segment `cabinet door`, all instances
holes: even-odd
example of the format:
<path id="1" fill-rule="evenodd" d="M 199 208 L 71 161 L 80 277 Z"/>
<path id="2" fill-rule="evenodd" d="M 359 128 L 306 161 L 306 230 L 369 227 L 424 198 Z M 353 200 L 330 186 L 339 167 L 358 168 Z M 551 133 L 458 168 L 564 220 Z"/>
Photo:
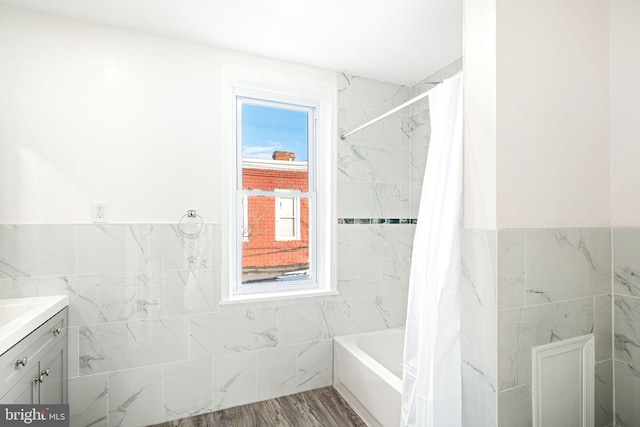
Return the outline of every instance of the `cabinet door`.
<path id="1" fill-rule="evenodd" d="M 61 341 L 44 356 L 40 362 L 40 373 L 43 379 L 39 386 L 39 403 L 44 404 L 62 404 L 67 403 L 67 390 L 66 386 L 67 380 L 67 339 L 66 337 Z"/>
<path id="2" fill-rule="evenodd" d="M 1 403 L 6 404 L 38 404 L 38 385 L 36 381 L 36 378 L 39 374 L 38 364 L 33 365 L 22 377 L 0 400 Z"/>

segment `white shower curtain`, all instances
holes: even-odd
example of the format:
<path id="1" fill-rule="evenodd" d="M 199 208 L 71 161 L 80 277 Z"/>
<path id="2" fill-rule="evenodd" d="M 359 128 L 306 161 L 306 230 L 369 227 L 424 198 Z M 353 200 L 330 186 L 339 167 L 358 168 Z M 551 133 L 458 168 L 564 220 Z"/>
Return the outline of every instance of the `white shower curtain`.
<path id="1" fill-rule="evenodd" d="M 461 75 L 457 75 L 434 88 L 429 94 L 429 102 L 432 130 L 414 242 L 410 278 L 403 366 L 402 426 L 431 427 L 459 427 L 461 423 L 460 307 L 458 285 L 460 270 L 460 244 L 462 177 L 462 94 Z"/>

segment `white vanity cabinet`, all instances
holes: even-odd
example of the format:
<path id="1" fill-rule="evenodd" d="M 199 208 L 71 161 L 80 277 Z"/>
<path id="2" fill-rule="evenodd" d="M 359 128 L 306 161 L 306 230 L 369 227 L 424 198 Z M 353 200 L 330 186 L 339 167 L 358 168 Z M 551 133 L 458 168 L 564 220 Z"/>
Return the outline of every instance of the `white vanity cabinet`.
<path id="1" fill-rule="evenodd" d="M 68 337 L 67 333 L 68 309 L 64 308 L 0 356 L 0 403 L 9 404 L 60 404 L 67 403 L 67 365 Z"/>

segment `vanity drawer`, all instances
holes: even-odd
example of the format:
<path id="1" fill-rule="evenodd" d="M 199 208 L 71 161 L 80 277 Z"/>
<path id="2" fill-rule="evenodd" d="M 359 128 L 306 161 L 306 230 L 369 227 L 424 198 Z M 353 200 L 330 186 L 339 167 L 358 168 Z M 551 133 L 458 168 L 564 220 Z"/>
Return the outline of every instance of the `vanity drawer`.
<path id="1" fill-rule="evenodd" d="M 68 309 L 64 308 L 27 336 L 0 356 L 0 396 L 3 396 L 11 388 L 26 374 L 31 371 L 30 367 L 35 364 L 39 364 L 39 359 L 43 357 L 46 351 L 58 344 L 59 342 L 66 341 L 67 336 L 68 316 Z M 24 367 L 19 361 L 25 361 Z"/>

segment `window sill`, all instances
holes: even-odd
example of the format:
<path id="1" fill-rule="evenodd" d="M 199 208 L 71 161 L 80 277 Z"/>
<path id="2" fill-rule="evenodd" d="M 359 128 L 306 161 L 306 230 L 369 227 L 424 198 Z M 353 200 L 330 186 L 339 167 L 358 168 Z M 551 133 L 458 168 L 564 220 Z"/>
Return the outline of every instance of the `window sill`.
<path id="1" fill-rule="evenodd" d="M 261 294 L 256 294 L 236 295 L 223 299 L 218 303 L 221 305 L 228 305 L 244 303 L 282 301 L 295 299 L 317 297 L 336 296 L 340 294 L 335 290 L 307 290 L 273 292 Z"/>

